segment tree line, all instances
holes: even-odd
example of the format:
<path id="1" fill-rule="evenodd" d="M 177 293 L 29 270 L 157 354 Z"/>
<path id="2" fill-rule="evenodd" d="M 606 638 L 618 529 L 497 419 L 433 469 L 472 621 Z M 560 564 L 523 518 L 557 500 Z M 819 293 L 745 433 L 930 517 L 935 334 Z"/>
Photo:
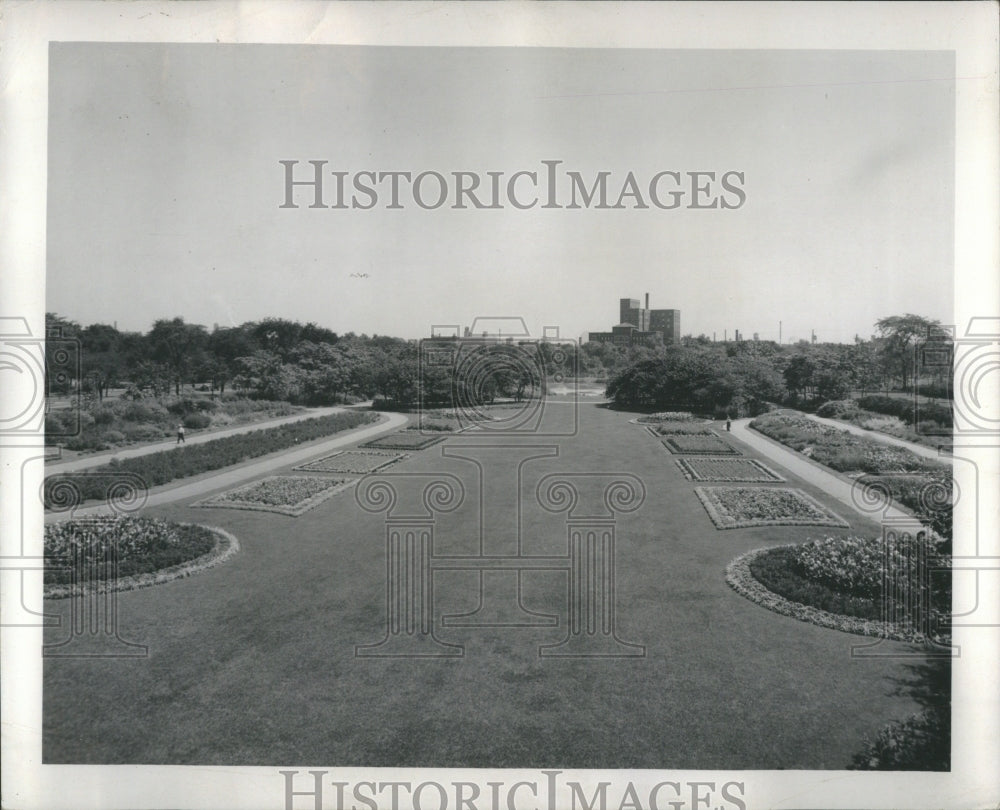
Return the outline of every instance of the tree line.
<path id="1" fill-rule="evenodd" d="M 112 388 L 125 388 L 130 397 L 180 395 L 184 387 L 199 386 L 214 395 L 233 391 L 250 397 L 317 405 L 373 398 L 398 405 L 447 404 L 458 398 L 468 402 L 540 396 L 553 380 L 585 377 L 606 383 L 608 396 L 621 406 L 681 406 L 702 411 L 752 412 L 763 402 L 809 403 L 843 398 L 853 391 L 911 390 L 916 382 L 946 390 L 951 369 L 939 367 L 932 375 L 920 368 L 917 347 L 922 342 L 951 340 L 939 323 L 916 315 L 894 316 L 877 321 L 875 338 L 848 344 L 777 344 L 771 341 L 714 342 L 704 336 L 686 337 L 677 346 L 554 343 L 485 345 L 470 350 L 468 342 L 456 340 L 456 359 L 431 367 L 421 361 L 419 342 L 379 335 L 340 334 L 318 325 L 276 318 L 211 329 L 176 318 L 157 320 L 147 333 L 120 331 L 108 324 L 82 325 L 54 313 L 46 313 L 47 331 L 79 342 L 79 369 L 59 385 L 49 380 L 50 393 L 87 392 L 101 401 Z"/>

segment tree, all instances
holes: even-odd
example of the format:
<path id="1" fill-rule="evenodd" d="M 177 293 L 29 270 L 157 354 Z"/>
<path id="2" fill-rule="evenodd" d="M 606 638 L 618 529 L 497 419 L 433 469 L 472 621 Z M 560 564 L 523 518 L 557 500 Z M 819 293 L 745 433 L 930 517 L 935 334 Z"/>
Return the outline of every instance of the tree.
<path id="1" fill-rule="evenodd" d="M 72 345 L 78 338 L 81 329 L 79 324 L 54 313 L 46 312 L 45 319 L 46 334 L 45 349 L 45 358 L 46 392 L 50 394 L 65 394 L 70 392 L 78 371 L 75 361 L 78 357 L 78 348 Z M 69 349 L 69 354 L 64 352 Z"/>
<path id="2" fill-rule="evenodd" d="M 237 386 L 262 399 L 279 400 L 293 400 L 299 395 L 301 375 L 294 366 L 284 364 L 277 354 L 263 350 L 258 350 L 251 356 L 238 359 L 236 363 L 238 371 L 234 381 Z"/>
<path id="3" fill-rule="evenodd" d="M 170 370 L 176 395 L 180 395 L 180 387 L 186 379 L 198 353 L 207 344 L 207 333 L 203 326 L 185 323 L 183 319 L 178 317 L 171 320 L 157 320 L 147 337 L 155 359 L 165 364 Z"/>
<path id="4" fill-rule="evenodd" d="M 928 339 L 939 340 L 949 338 L 939 321 L 911 314 L 900 316 L 893 316 L 881 319 L 875 324 L 879 336 L 883 338 L 882 353 L 890 367 L 896 367 L 904 391 L 908 389 L 915 358 L 915 347 L 919 341 Z"/>
<path id="5" fill-rule="evenodd" d="M 783 373 L 786 385 L 789 391 L 797 396 L 806 397 L 813 383 L 813 375 L 816 369 L 812 360 L 804 354 L 799 354 L 791 358 Z"/>
<path id="6" fill-rule="evenodd" d="M 91 324 L 80 332 L 81 350 L 81 366 L 84 379 L 90 384 L 97 393 L 99 401 L 103 401 L 111 384 L 117 382 L 118 376 L 126 368 L 121 348 L 121 335 L 114 326 L 103 324 Z"/>

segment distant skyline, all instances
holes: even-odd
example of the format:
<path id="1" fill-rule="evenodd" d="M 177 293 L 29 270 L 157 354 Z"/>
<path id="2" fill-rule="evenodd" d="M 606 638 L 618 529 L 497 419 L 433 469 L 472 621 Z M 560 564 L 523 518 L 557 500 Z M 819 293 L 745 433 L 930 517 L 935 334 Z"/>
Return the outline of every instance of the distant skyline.
<path id="1" fill-rule="evenodd" d="M 334 331 L 425 338 L 436 324 L 468 325 L 479 316 L 523 317 L 533 333 L 557 325 L 563 337 L 577 338 L 618 323 L 618 299 L 650 297 L 653 308 L 681 309 L 681 334 L 777 338 L 781 320 L 783 340 L 849 341 L 872 334 L 877 318 L 909 312 L 951 322 L 954 272 L 954 66 L 949 51 L 712 51 L 54 43 L 50 51 L 47 309 L 82 323 L 116 322 L 122 330 L 147 331 L 156 319 L 179 317 L 212 328 L 272 317 L 317 323 Z M 455 209 L 284 209 L 283 160 L 326 160 L 330 171 L 477 173 L 539 171 L 548 159 L 589 179 L 607 170 L 614 198 L 629 171 L 646 180 L 659 172 L 742 172 L 746 202 L 736 210 Z"/>

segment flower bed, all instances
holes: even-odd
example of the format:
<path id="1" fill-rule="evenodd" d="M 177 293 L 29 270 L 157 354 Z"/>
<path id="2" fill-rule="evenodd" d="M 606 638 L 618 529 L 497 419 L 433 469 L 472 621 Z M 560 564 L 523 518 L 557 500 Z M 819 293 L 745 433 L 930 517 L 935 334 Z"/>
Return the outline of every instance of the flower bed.
<path id="1" fill-rule="evenodd" d="M 660 412 L 639 417 L 635 421 L 641 424 L 658 423 L 670 421 L 679 422 L 691 421 L 696 418 L 691 412 Z"/>
<path id="2" fill-rule="evenodd" d="M 197 525 L 173 523 L 151 518 L 116 515 L 84 518 L 46 524 L 43 536 L 45 597 L 62 598 L 90 590 L 104 591 L 134 589 L 188 575 L 228 559 L 239 548 L 236 539 L 221 530 Z"/>
<path id="3" fill-rule="evenodd" d="M 448 437 L 444 435 L 426 435 L 416 429 L 408 429 L 394 434 L 374 439 L 361 445 L 361 447 L 406 450 L 421 450 L 444 441 Z"/>
<path id="4" fill-rule="evenodd" d="M 720 529 L 742 528 L 771 525 L 810 525 L 848 527 L 847 523 L 802 490 L 788 488 L 696 487 L 695 491 L 716 527 Z"/>
<path id="5" fill-rule="evenodd" d="M 688 435 L 709 436 L 717 436 L 717 434 L 709 428 L 697 423 L 683 422 L 673 422 L 671 421 L 658 424 L 654 426 L 647 426 L 647 430 L 654 436 Z"/>
<path id="6" fill-rule="evenodd" d="M 312 476 L 272 476 L 267 478 L 202 499 L 192 505 L 202 507 L 216 507 L 275 512 L 295 517 L 313 508 L 335 494 L 355 483 L 355 479 L 334 479 Z"/>
<path id="7" fill-rule="evenodd" d="M 433 411 L 421 411 L 419 415 L 418 426 L 421 431 L 452 432 L 457 432 L 468 426 L 453 413 L 444 413 Z"/>
<path id="8" fill-rule="evenodd" d="M 928 471 L 941 471 L 946 469 L 942 464 L 914 453 L 904 448 L 857 436 L 845 430 L 829 426 L 803 416 L 784 414 L 766 414 L 753 420 L 750 426 L 767 436 L 800 452 L 807 452 L 813 460 L 842 472 L 859 471 L 873 473 Z"/>
<path id="9" fill-rule="evenodd" d="M 314 418 L 266 429 L 260 429 L 198 444 L 185 445 L 168 450 L 121 460 L 116 459 L 84 474 L 58 473 L 45 477 L 44 503 L 47 509 L 58 505 L 58 497 L 53 498 L 54 491 L 72 489 L 81 502 L 94 499 L 104 499 L 109 488 L 122 479 L 121 473 L 134 473 L 149 487 L 165 484 L 180 478 L 188 477 L 234 465 L 248 460 L 377 421 L 380 417 L 371 413 L 345 412 Z"/>
<path id="10" fill-rule="evenodd" d="M 951 602 L 951 578 L 938 576 L 928 578 L 924 566 L 939 572 L 948 570 L 951 560 L 933 542 L 924 538 L 899 541 L 886 545 L 882 538 L 826 537 L 806 544 L 757 549 L 734 560 L 727 569 L 727 580 L 733 588 L 756 603 L 777 612 L 827 627 L 854 633 L 911 641 L 924 639 L 923 630 L 928 628 L 930 640 L 940 644 L 950 644 L 948 624 Z M 922 617 L 915 617 L 913 606 L 919 604 L 925 612 Z M 890 616 L 897 623 L 891 624 L 886 621 Z"/>
<path id="11" fill-rule="evenodd" d="M 950 512 L 953 505 L 952 478 L 948 470 L 930 471 L 926 474 L 906 474 L 866 475 L 859 478 L 859 483 L 885 492 L 894 500 L 917 514 L 924 515 L 931 512 Z"/>
<path id="12" fill-rule="evenodd" d="M 682 458 L 675 461 L 688 480 L 699 481 L 732 482 L 785 482 L 784 478 L 762 463 L 753 459 Z"/>
<path id="13" fill-rule="evenodd" d="M 407 458 L 407 454 L 377 451 L 373 450 L 365 451 L 340 451 L 294 468 L 296 470 L 312 472 L 320 472 L 368 474 Z"/>
<path id="14" fill-rule="evenodd" d="M 706 436 L 700 435 L 678 435 L 670 436 L 663 440 L 663 445 L 676 454 L 711 455 L 732 455 L 737 456 L 742 454 L 737 450 L 717 436 L 713 435 Z"/>

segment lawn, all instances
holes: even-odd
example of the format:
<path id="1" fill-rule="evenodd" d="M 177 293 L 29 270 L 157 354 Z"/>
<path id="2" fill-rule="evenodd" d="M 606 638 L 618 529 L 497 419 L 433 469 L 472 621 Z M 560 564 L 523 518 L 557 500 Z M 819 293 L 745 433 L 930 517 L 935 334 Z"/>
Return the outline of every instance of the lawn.
<path id="1" fill-rule="evenodd" d="M 554 472 L 628 471 L 640 477 L 647 493 L 641 509 L 616 517 L 618 637 L 645 646 L 643 658 L 539 658 L 538 646 L 557 643 L 566 635 L 567 579 L 562 570 L 537 570 L 521 574 L 521 603 L 527 610 L 558 616 L 559 626 L 475 627 L 441 626 L 440 616 L 470 612 L 478 602 L 479 578 L 473 570 L 440 570 L 434 576 L 434 623 L 440 640 L 465 646 L 463 658 L 357 658 L 356 646 L 379 642 L 386 634 L 386 524 L 384 515 L 365 512 L 346 494 L 321 503 L 295 519 L 265 512 L 191 509 L 191 500 L 147 510 L 151 516 L 220 526 L 239 538 L 241 551 L 223 564 L 185 579 L 119 595 L 120 637 L 149 647 L 147 659 L 44 659 L 43 760 L 47 763 L 104 763 L 238 765 L 309 763 L 340 766 L 697 768 L 712 769 L 844 768 L 883 725 L 921 709 L 907 685 L 915 671 L 901 658 L 851 659 L 858 637 L 800 622 L 754 605 L 727 586 L 724 570 L 732 559 L 755 547 L 803 542 L 809 530 L 784 526 L 716 531 L 688 482 L 645 432 L 628 423 L 629 415 L 585 404 L 577 436 L 553 440 L 530 436 L 508 441 L 495 463 L 481 466 L 491 477 L 480 522 L 477 466 L 461 458 L 419 452 L 394 464 L 387 475 L 446 471 L 463 482 L 465 502 L 434 519 L 434 554 L 462 558 L 486 549 L 517 550 L 516 526 L 520 525 L 522 554 L 562 557 L 567 553 L 567 515 L 539 510 L 534 494 L 543 475 Z M 871 535 L 878 527 L 788 474 L 789 483 L 849 520 L 851 534 Z M 64 640 L 69 601 L 46 602 L 46 610 L 62 617 L 64 626 L 46 628 L 47 642 Z M 421 502 L 403 487 L 393 515 L 419 515 Z M 488 593 L 510 596 L 518 577 L 484 577 Z M 536 454 L 542 445 L 558 444 L 558 453 L 518 465 L 517 444 Z M 578 516 L 604 508 L 581 483 Z M 100 638 L 75 638 L 79 651 L 99 647 Z M 448 450 L 477 440 L 471 435 L 449 438 Z M 887 652 L 907 650 L 900 642 L 883 642 Z M 560 419 L 570 420 L 570 406 L 560 403 Z M 748 459 L 760 457 L 733 438 Z M 293 475 L 276 465 L 273 475 Z"/>

